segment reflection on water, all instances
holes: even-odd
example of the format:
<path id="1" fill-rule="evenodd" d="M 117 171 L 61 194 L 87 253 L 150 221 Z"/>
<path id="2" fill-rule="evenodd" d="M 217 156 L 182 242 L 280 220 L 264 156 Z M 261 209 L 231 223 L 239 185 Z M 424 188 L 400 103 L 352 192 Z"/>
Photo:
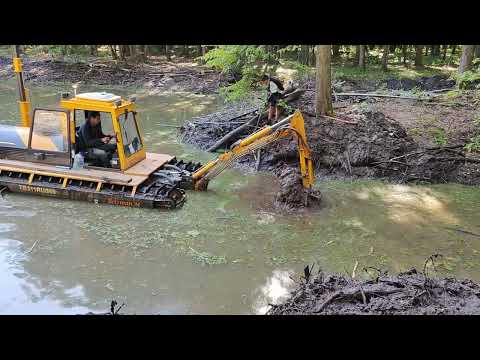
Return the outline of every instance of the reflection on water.
<path id="1" fill-rule="evenodd" d="M 458 219 L 448 210 L 447 205 L 444 200 L 438 199 L 430 188 L 422 187 L 413 187 L 405 185 L 391 185 L 366 189 L 356 195 L 360 199 L 368 200 L 371 194 L 382 199 L 388 206 L 389 218 L 393 221 L 400 224 L 414 224 L 422 223 L 426 224 L 433 221 L 438 221 L 446 223 L 458 223 Z"/>
<path id="2" fill-rule="evenodd" d="M 351 273 L 355 262 L 359 261 L 358 270 L 368 265 L 396 272 L 422 266 L 425 258 L 434 253 L 443 253 L 445 261 L 441 271 L 452 275 L 480 280 L 479 260 L 480 238 L 459 232 L 456 228 L 480 234 L 478 207 L 480 194 L 477 188 L 454 185 L 418 186 L 388 185 L 373 181 L 319 183 L 326 205 L 320 210 L 299 214 L 279 214 L 272 211 L 271 206 L 276 187 L 269 174 L 245 175 L 231 169 L 213 181 L 208 192 L 190 192 L 184 208 L 174 211 L 152 211 L 10 194 L 0 200 L 0 313 L 78 313 L 106 311 L 112 299 L 126 303 L 123 311 L 130 313 L 178 314 L 211 313 L 258 314 L 266 311 L 268 303 L 283 301 L 293 283 L 289 276 L 301 273 L 304 265 L 315 263 L 323 270 Z M 178 143 L 175 129 L 191 116 L 214 109 L 219 105 L 215 98 L 185 94 L 160 93 L 154 95 L 134 89 L 127 93 L 135 92 L 148 151 L 170 153 L 182 158 L 205 162 L 215 156 Z M 0 84 L 0 119 L 11 119 L 1 122 L 14 124 L 18 118 L 14 87 L 10 84 Z M 33 101 L 43 105 L 55 105 L 61 89 L 47 88 L 41 93 L 33 88 Z M 127 95 L 126 90 L 100 89 Z"/>
<path id="3" fill-rule="evenodd" d="M 254 307 L 254 311 L 256 314 L 263 315 L 268 311 L 270 304 L 277 305 L 281 303 L 287 299 L 295 284 L 292 278 L 294 272 L 288 271 L 274 270 L 272 275 L 268 277 L 265 285 L 259 287 L 260 293 L 257 297 L 256 295 L 257 301 Z"/>

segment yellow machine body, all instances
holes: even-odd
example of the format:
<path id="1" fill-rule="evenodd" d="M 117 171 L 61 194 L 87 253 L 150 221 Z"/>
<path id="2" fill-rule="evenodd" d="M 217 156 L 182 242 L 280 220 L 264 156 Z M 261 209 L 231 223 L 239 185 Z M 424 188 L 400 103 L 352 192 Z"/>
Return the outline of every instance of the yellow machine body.
<path id="1" fill-rule="evenodd" d="M 311 158 L 311 153 L 308 144 L 304 124 L 304 120 L 301 112 L 297 110 L 295 113 L 273 125 L 265 127 L 253 134 L 235 144 L 232 150 L 221 155 L 216 159 L 206 164 L 198 170 L 192 176 L 195 190 L 202 190 L 206 189 L 209 180 L 221 173 L 225 169 L 231 166 L 234 161 L 242 157 L 266 146 L 271 143 L 288 136 L 294 136 L 297 140 L 301 173 L 302 175 L 302 182 L 305 189 L 311 189 L 315 181 L 313 169 L 313 164 Z"/>
<path id="2" fill-rule="evenodd" d="M 62 99 L 60 103 L 61 107 L 71 112 L 70 118 L 72 123 L 78 121 L 75 117 L 75 110 L 92 111 L 105 112 L 111 115 L 113 129 L 117 139 L 117 147 L 121 170 L 126 170 L 146 158 L 146 152 L 143 145 L 143 140 L 142 131 L 136 113 L 136 108 L 135 103 L 124 99 L 116 100 L 99 100 L 83 98 L 79 95 L 71 99 Z M 127 154 L 125 150 L 123 134 L 121 130 L 120 117 L 126 112 L 133 114 L 138 135 L 142 148 L 132 154 Z M 74 131 L 75 127 L 81 125 L 76 122 L 75 126 L 69 126 Z M 75 135 L 70 138 L 75 139 Z"/>
<path id="3" fill-rule="evenodd" d="M 23 78 L 23 67 L 21 59 L 15 50 L 14 52 L 13 65 L 14 72 L 16 73 L 19 93 L 19 102 L 18 100 L 19 107 L 20 117 L 21 115 L 22 126 L 26 127 L 30 127 L 31 123 L 30 106 L 29 93 L 27 89 L 25 88 Z"/>

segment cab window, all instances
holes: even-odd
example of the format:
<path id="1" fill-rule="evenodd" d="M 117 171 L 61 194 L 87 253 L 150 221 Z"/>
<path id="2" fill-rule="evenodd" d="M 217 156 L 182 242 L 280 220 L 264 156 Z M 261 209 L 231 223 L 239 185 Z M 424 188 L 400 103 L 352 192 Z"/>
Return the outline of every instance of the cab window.
<path id="1" fill-rule="evenodd" d="M 60 152 L 69 152 L 68 125 L 68 120 L 67 113 L 62 111 L 43 110 L 37 109 L 34 113 L 33 125 L 30 143 L 30 148 L 36 150 Z"/>
<path id="2" fill-rule="evenodd" d="M 121 133 L 125 156 L 128 157 L 141 150 L 143 146 L 139 133 L 135 115 L 133 112 L 125 112 L 118 117 Z"/>
<path id="3" fill-rule="evenodd" d="M 103 133 L 106 134 L 112 134 L 114 133 L 113 126 L 112 117 L 111 113 L 107 112 L 100 112 L 101 124 L 101 128 Z M 88 110 L 75 110 L 75 124 L 77 129 L 81 127 L 87 120 L 88 116 Z"/>

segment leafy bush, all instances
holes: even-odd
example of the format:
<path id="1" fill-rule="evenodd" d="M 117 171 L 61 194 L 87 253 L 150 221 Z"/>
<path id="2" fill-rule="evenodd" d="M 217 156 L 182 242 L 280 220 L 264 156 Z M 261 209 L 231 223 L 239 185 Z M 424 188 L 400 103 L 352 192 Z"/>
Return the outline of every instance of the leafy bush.
<path id="1" fill-rule="evenodd" d="M 430 135 L 432 136 L 435 143 L 440 146 L 444 146 L 446 145 L 448 141 L 445 130 L 441 128 L 433 128 L 429 130 Z"/>
<path id="2" fill-rule="evenodd" d="M 465 145 L 465 150 L 468 152 L 480 152 L 480 135 L 477 135 L 470 139 L 470 142 Z"/>
<path id="3" fill-rule="evenodd" d="M 240 77 L 240 80 L 233 84 L 221 89 L 221 94 L 229 101 L 238 100 L 248 95 L 255 80 L 262 74 L 268 71 L 273 72 L 276 68 L 276 64 L 269 64 L 271 59 L 264 46 L 248 45 L 222 45 L 208 52 L 204 58 L 206 65 L 220 70 L 222 73 Z"/>
<path id="4" fill-rule="evenodd" d="M 465 71 L 464 73 L 456 75 L 456 80 L 459 88 L 462 89 L 480 88 L 480 70 L 471 70 L 469 71 Z"/>

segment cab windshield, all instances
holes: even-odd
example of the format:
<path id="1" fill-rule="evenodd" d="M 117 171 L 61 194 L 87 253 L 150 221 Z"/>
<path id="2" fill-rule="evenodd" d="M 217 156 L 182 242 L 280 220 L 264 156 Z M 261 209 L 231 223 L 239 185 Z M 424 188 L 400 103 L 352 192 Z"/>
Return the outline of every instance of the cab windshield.
<path id="1" fill-rule="evenodd" d="M 135 113 L 131 112 L 125 112 L 118 117 L 120 127 L 122 134 L 122 141 L 124 149 L 125 156 L 128 157 L 140 150 L 143 146 L 139 133 L 136 120 Z"/>

